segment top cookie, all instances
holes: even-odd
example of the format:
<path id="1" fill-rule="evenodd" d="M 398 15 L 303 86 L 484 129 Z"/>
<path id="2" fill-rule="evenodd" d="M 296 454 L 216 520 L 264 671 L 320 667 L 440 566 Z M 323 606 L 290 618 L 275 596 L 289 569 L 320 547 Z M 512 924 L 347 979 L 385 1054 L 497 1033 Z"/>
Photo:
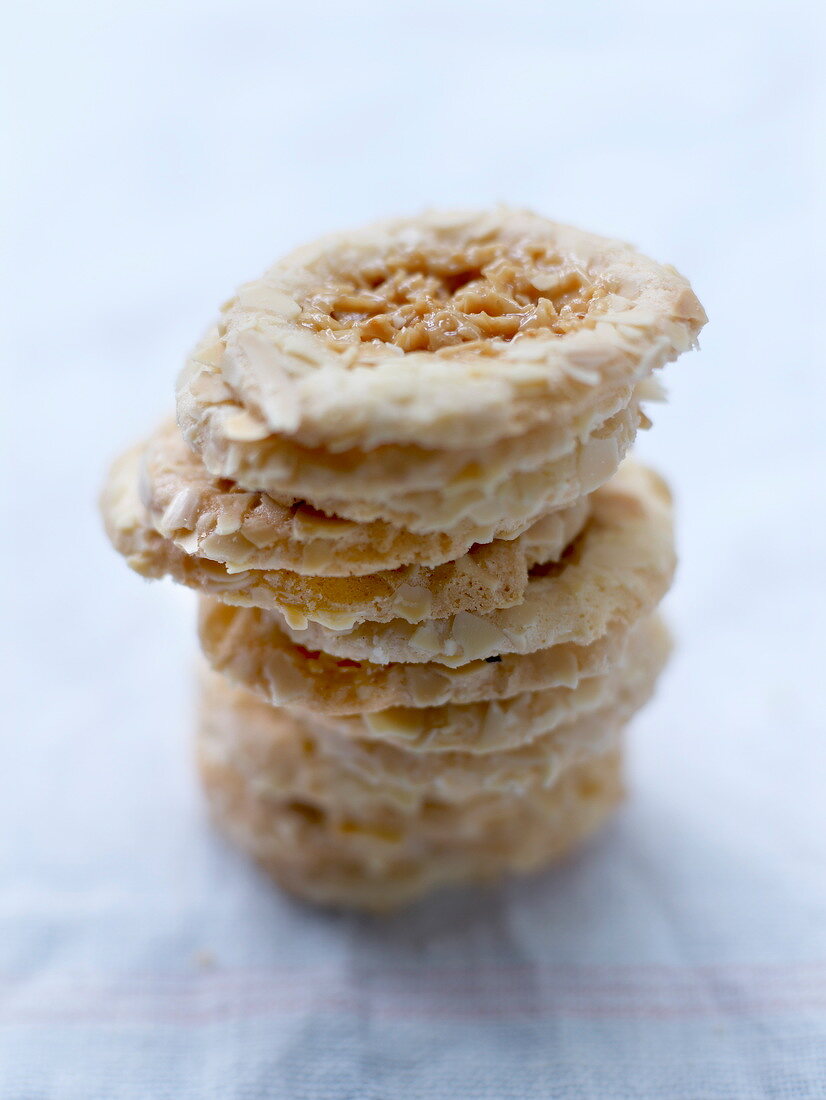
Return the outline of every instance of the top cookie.
<path id="1" fill-rule="evenodd" d="M 208 363 L 202 347 L 193 354 L 184 382 L 202 367 L 217 373 L 236 395 L 239 403 L 226 411 L 232 422 L 220 425 L 227 439 L 243 445 L 275 435 L 299 445 L 333 452 L 397 444 L 449 450 L 485 446 L 543 427 L 567 435 L 572 427 L 611 412 L 628 400 L 635 384 L 692 345 L 706 317 L 690 286 L 673 268 L 655 263 L 627 245 L 565 227 L 528 212 L 501 208 L 484 212 L 433 212 L 420 217 L 383 222 L 354 232 L 326 237 L 287 256 L 259 279 L 244 286 L 221 310 L 217 346 L 210 344 Z M 189 393 L 185 383 L 178 396 L 186 418 Z"/>

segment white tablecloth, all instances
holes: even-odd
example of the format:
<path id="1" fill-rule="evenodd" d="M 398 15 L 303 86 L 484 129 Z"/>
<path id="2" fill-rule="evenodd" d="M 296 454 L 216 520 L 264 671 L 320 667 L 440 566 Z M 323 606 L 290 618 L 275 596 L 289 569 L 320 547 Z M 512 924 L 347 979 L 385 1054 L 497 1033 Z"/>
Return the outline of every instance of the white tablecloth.
<path id="1" fill-rule="evenodd" d="M 823 671 L 824 449 L 822 120 L 824 19 L 808 4 L 346 4 L 165 3 L 61 4 L 17 5 L 5 20 L 3 70 L 13 95 L 3 290 L 3 727 L 0 756 L 0 1096 L 5 1100 L 426 1100 L 824 1098 L 826 1093 L 826 678 Z M 209 829 L 189 765 L 190 697 L 195 645 L 190 594 L 134 578 L 104 543 L 93 504 L 107 459 L 170 407 L 173 375 L 186 348 L 227 292 L 288 246 L 321 230 L 431 203 L 485 203 L 502 197 L 629 240 L 689 273 L 712 318 L 702 348 L 667 372 L 672 396 L 640 448 L 676 485 L 683 567 L 667 607 L 680 644 L 656 700 L 633 726 L 629 804 L 580 857 L 541 877 L 498 890 L 449 893 L 386 920 L 316 912 L 288 901 Z"/>

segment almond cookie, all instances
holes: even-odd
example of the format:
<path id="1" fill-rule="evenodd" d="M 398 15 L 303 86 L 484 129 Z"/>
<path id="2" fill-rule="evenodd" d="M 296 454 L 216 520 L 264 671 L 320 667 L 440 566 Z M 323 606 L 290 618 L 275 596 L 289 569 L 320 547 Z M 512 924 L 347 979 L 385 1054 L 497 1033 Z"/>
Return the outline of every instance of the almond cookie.
<path id="1" fill-rule="evenodd" d="M 635 625 L 629 632 L 626 643 L 613 664 L 592 675 L 581 676 L 574 686 L 557 685 L 482 702 L 425 707 L 396 707 L 356 716 L 335 716 L 294 710 L 299 717 L 308 716 L 314 726 L 357 740 L 376 740 L 402 748 L 408 752 L 435 754 L 460 752 L 466 754 L 501 752 L 535 740 L 556 727 L 609 706 L 613 693 L 641 679 L 650 684 L 664 665 L 671 648 L 670 636 L 662 620 L 655 616 Z"/>
<path id="2" fill-rule="evenodd" d="M 227 436 L 226 424 L 236 425 L 243 413 L 228 388 L 206 364 L 191 362 L 181 377 L 177 415 L 185 438 L 215 477 L 231 480 L 249 490 L 264 490 L 276 497 L 298 497 L 324 513 L 364 523 L 382 520 L 423 535 L 467 523 L 482 527 L 497 523 L 523 526 L 544 512 L 566 506 L 609 479 L 632 444 L 639 426 L 650 423 L 639 410 L 640 392 L 607 417 L 551 442 L 544 428 L 536 429 L 529 438 L 505 441 L 496 448 L 441 452 L 415 450 L 415 463 L 409 455 L 403 461 L 397 449 L 387 446 L 368 452 L 334 452 L 304 448 L 276 437 L 241 441 Z M 194 409 L 201 410 L 193 423 Z"/>
<path id="3" fill-rule="evenodd" d="M 259 279 L 243 287 L 222 309 L 214 361 L 246 413 L 234 426 L 239 443 L 272 435 L 335 452 L 356 448 L 366 451 L 387 444 L 442 449 L 485 447 L 540 427 L 565 435 L 574 421 L 596 416 L 640 380 L 693 344 L 706 316 L 686 281 L 674 270 L 638 254 L 631 246 L 560 225 L 528 212 L 501 207 L 490 211 L 446 211 L 379 223 L 357 231 L 326 237 L 285 257 Z"/>
<path id="4" fill-rule="evenodd" d="M 604 635 L 589 645 L 565 644 L 523 655 L 507 654 L 491 659 L 473 661 L 455 668 L 436 663 L 392 663 L 384 665 L 342 659 L 295 644 L 273 621 L 273 617 L 258 609 L 233 607 L 204 597 L 199 604 L 199 634 L 203 652 L 211 666 L 273 705 L 283 705 L 329 715 L 371 714 L 397 707 L 423 708 L 507 698 L 520 693 L 556 687 L 574 687 L 583 679 L 607 671 L 620 657 L 629 636 L 628 622 L 610 623 Z"/>
<path id="5" fill-rule="evenodd" d="M 371 817 L 332 810 L 298 799 L 281 799 L 229 757 L 200 742 L 198 763 L 212 816 L 237 845 L 255 859 L 282 887 L 308 900 L 323 904 L 338 904 L 380 911 L 404 904 L 443 884 L 490 880 L 503 873 L 529 873 L 559 858 L 597 829 L 616 807 L 623 795 L 620 752 L 616 749 L 569 768 L 554 785 L 519 800 L 494 795 L 460 807 L 431 800 L 414 816 L 386 810 Z"/>
<path id="6" fill-rule="evenodd" d="M 137 448 L 123 456 L 113 467 L 103 498 L 104 519 L 112 542 L 134 570 L 151 579 L 165 576 L 231 604 L 276 610 L 293 623 L 312 621 L 336 630 L 366 621 L 390 621 L 400 617 L 411 623 L 448 616 L 460 609 L 481 612 L 518 604 L 525 596 L 529 569 L 538 561 L 557 560 L 582 527 L 588 513 L 588 498 L 540 519 L 518 538 L 476 545 L 454 561 L 430 568 L 415 564 L 355 577 L 308 576 L 284 569 L 238 568 L 237 558 L 249 559 L 257 548 L 243 536 L 244 510 L 240 507 L 233 512 L 234 502 L 243 496 L 215 483 L 202 499 L 196 482 L 175 481 L 167 494 L 155 487 L 143 491 L 156 502 L 155 516 L 138 496 L 141 450 Z M 212 561 L 209 554 L 230 553 L 237 547 L 232 563 Z M 230 513 L 242 523 L 242 531 L 227 533 Z"/>
<path id="7" fill-rule="evenodd" d="M 226 563 L 236 572 L 243 569 L 285 569 L 313 576 L 356 576 L 409 565 L 436 566 L 460 557 L 474 544 L 491 542 L 494 538 L 511 539 L 526 531 L 527 521 L 516 524 L 497 518 L 480 525 L 464 520 L 434 532 L 420 535 L 381 520 L 361 523 L 322 513 L 299 499 L 277 499 L 262 492 L 249 492 L 232 482 L 212 476 L 185 443 L 173 425 L 165 425 L 151 437 L 144 451 L 141 464 L 141 496 L 156 530 L 188 552 Z"/>
<path id="8" fill-rule="evenodd" d="M 535 468 L 515 469 L 497 474 L 481 460 L 465 468 L 474 474 L 446 483 L 439 489 L 397 493 L 390 487 L 373 499 L 342 496 L 329 488 L 307 496 L 319 510 L 367 523 L 382 518 L 418 534 L 426 534 L 464 522 L 483 527 L 496 522 L 521 529 L 549 511 L 568 507 L 600 486 L 611 477 L 634 442 L 638 426 L 650 424 L 635 400 L 581 440 L 575 440 L 567 453 Z"/>
<path id="9" fill-rule="evenodd" d="M 415 625 L 398 620 L 376 624 L 368 622 L 348 630 L 334 631 L 315 623 L 282 619 L 280 625 L 295 642 L 342 658 L 377 663 L 400 662 L 437 662 L 454 667 L 472 660 L 510 653 L 526 653 L 568 642 L 586 645 L 603 634 L 611 621 L 634 621 L 651 610 L 667 591 L 675 568 L 670 496 L 662 480 L 650 470 L 629 461 L 608 483 L 592 495 L 590 516 L 582 532 L 557 563 L 532 568 L 524 600 L 520 605 L 479 615 L 463 611 L 452 616 Z"/>
<path id="10" fill-rule="evenodd" d="M 248 487 L 313 497 L 333 488 L 342 498 L 381 502 L 388 493 L 406 494 L 426 490 L 451 490 L 468 485 L 483 490 L 494 487 L 515 472 L 536 469 L 562 457 L 634 402 L 663 399 L 663 389 L 651 379 L 636 383 L 631 389 L 603 402 L 599 415 L 577 419 L 556 433 L 542 425 L 487 446 L 433 448 L 387 443 L 366 450 L 359 448 L 340 450 L 306 446 L 282 436 L 266 434 L 221 374 L 221 340 L 217 329 L 210 329 L 191 356 L 178 379 L 177 418 L 186 441 L 203 459 L 208 469 Z"/>
<path id="11" fill-rule="evenodd" d="M 465 739 L 450 750 L 450 731 L 443 731 L 443 752 L 410 751 L 395 744 L 365 740 L 356 732 L 326 729 L 311 715 L 268 706 L 245 689 L 234 687 L 213 671 L 203 679 L 201 737 L 209 740 L 213 754 L 230 757 L 281 799 L 296 798 L 361 813 L 389 807 L 400 812 L 417 812 L 429 798 L 445 802 L 467 802 L 495 793 L 523 798 L 555 782 L 564 769 L 581 760 L 606 751 L 633 714 L 649 699 L 668 652 L 668 644 L 645 631 L 636 638 L 622 666 L 567 693 L 567 700 L 549 704 L 517 697 L 527 718 L 523 731 L 510 730 L 511 744 L 499 748 L 474 744 L 473 731 L 464 730 Z M 475 731 L 481 740 L 487 733 L 480 725 Z"/>

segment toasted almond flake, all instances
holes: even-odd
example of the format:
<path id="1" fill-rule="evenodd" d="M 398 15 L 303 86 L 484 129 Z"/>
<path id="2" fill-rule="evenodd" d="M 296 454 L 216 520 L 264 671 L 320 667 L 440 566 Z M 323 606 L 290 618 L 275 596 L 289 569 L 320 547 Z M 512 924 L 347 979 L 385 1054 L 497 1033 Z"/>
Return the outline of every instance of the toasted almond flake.
<path id="1" fill-rule="evenodd" d="M 404 584 L 398 588 L 390 605 L 394 614 L 412 624 L 418 623 L 427 618 L 432 609 L 432 595 L 429 589 L 408 584 Z"/>
<path id="2" fill-rule="evenodd" d="M 399 708 L 371 713 L 364 715 L 365 724 L 372 733 L 380 737 L 389 736 L 413 740 L 420 736 L 424 730 L 422 719 L 413 708 L 406 709 Z"/>
<path id="3" fill-rule="evenodd" d="M 615 329 L 617 335 L 626 341 L 632 346 L 639 342 L 640 337 L 640 333 L 645 331 L 643 326 L 635 326 L 626 324 L 624 325 L 617 325 Z"/>
<path id="4" fill-rule="evenodd" d="M 238 493 L 236 494 L 228 494 L 222 498 L 222 505 L 215 523 L 215 533 L 219 535 L 227 535 L 236 533 L 240 528 L 246 511 L 255 498 L 254 494 Z"/>
<path id="5" fill-rule="evenodd" d="M 660 379 L 654 376 L 650 376 L 638 383 L 635 389 L 635 395 L 638 400 L 659 403 L 665 403 L 668 399 L 667 391 Z"/>
<path id="6" fill-rule="evenodd" d="M 638 341 L 638 334 L 636 330 L 614 324 L 604 323 L 600 320 L 594 326 L 593 333 L 596 338 L 615 344 L 624 350 L 629 352 L 635 348 Z"/>
<path id="7" fill-rule="evenodd" d="M 349 368 L 358 360 L 361 346 L 357 343 L 352 343 L 343 350 L 340 354 L 340 362 L 344 367 Z"/>
<path id="8" fill-rule="evenodd" d="M 550 352 L 548 341 L 540 339 L 527 339 L 517 336 L 508 346 L 504 353 L 504 357 L 508 359 L 517 359 L 524 362 L 542 362 L 547 358 Z"/>
<path id="9" fill-rule="evenodd" d="M 304 612 L 306 617 L 310 621 L 317 622 L 331 631 L 344 632 L 352 629 L 360 618 L 359 612 L 338 612 L 319 609 Z"/>
<path id="10" fill-rule="evenodd" d="M 645 330 L 657 328 L 660 322 L 656 314 L 639 306 L 617 316 L 616 319 L 620 324 L 629 328 Z"/>
<path id="11" fill-rule="evenodd" d="M 242 589 L 249 584 L 249 577 L 242 573 L 232 574 L 228 573 L 224 576 L 220 576 L 213 575 L 210 579 L 210 584 L 224 591 L 234 591 Z"/>
<path id="12" fill-rule="evenodd" d="M 250 568 L 248 563 L 244 562 L 239 562 L 227 561 L 223 563 L 228 574 L 232 575 L 244 573 L 248 573 Z"/>
<path id="13" fill-rule="evenodd" d="M 297 332 L 293 331 L 283 338 L 280 347 L 291 356 L 314 366 L 320 366 L 324 361 L 324 352 L 316 340 L 308 333 Z"/>
<path id="14" fill-rule="evenodd" d="M 570 361 L 565 361 L 564 366 L 565 372 L 568 376 L 581 383 L 593 386 L 597 385 L 600 380 L 600 376 L 599 372 L 584 367 Z"/>
<path id="15" fill-rule="evenodd" d="M 270 433 L 269 429 L 263 422 L 248 411 L 244 409 L 226 418 L 223 425 L 223 432 L 226 438 L 235 442 L 252 442 L 259 441 L 267 437 Z"/>
<path id="16" fill-rule="evenodd" d="M 673 345 L 677 352 L 681 354 L 696 344 L 696 340 L 685 326 L 681 324 L 671 323 L 665 326 L 668 338 Z"/>
<path id="17" fill-rule="evenodd" d="M 176 538 L 175 542 L 178 547 L 186 553 L 191 555 L 197 553 L 199 546 L 199 535 L 195 532 L 191 532 L 184 537 Z"/>
<path id="18" fill-rule="evenodd" d="M 248 284 L 240 289 L 237 303 L 240 308 L 245 309 L 261 310 L 272 313 L 287 319 L 293 319 L 301 314 L 301 308 L 295 300 L 266 282 L 260 282 Z"/>
<path id="19" fill-rule="evenodd" d="M 616 438 L 609 436 L 603 439 L 593 438 L 580 453 L 578 464 L 578 473 L 584 492 L 591 492 L 605 482 L 615 470 L 619 462 L 619 455 Z"/>
<path id="20" fill-rule="evenodd" d="M 414 632 L 410 639 L 410 643 L 413 648 L 430 655 L 438 654 L 441 650 L 441 645 L 439 635 L 435 625 L 433 621 L 427 621 Z"/>
<path id="21" fill-rule="evenodd" d="M 560 285 L 561 279 L 559 270 L 555 272 L 551 271 L 539 271 L 532 274 L 529 280 L 532 286 L 539 291 L 544 291 L 553 290 Z"/>
<path id="22" fill-rule="evenodd" d="M 269 428 L 284 431 L 291 431 L 299 421 L 298 397 L 286 383 L 291 375 L 300 374 L 300 361 L 285 354 L 275 339 L 276 333 L 265 333 L 259 328 L 248 326 L 239 328 L 228 343 L 228 376 L 232 381 L 243 366 L 242 373 L 246 376 L 247 388 L 255 394 L 255 405 L 260 411 Z M 232 444 L 231 439 L 227 445 L 228 451 Z"/>
<path id="23" fill-rule="evenodd" d="M 308 620 L 307 616 L 301 608 L 290 605 L 281 605 L 280 610 L 286 622 L 292 629 L 300 631 L 308 628 Z"/>
<path id="24" fill-rule="evenodd" d="M 192 383 L 192 389 L 199 399 L 207 403 L 218 405 L 233 398 L 232 392 L 218 373 L 211 368 L 202 367 Z"/>
<path id="25" fill-rule="evenodd" d="M 224 352 L 224 346 L 221 341 L 216 340 L 202 346 L 197 349 L 193 356 L 193 360 L 198 363 L 213 368 L 219 366 Z"/>
<path id="26" fill-rule="evenodd" d="M 501 630 L 486 620 L 465 611 L 456 614 L 453 619 L 451 630 L 452 637 L 465 657 L 472 660 L 495 654 L 497 650 L 507 644 L 507 638 Z"/>
<path id="27" fill-rule="evenodd" d="M 299 540 L 312 539 L 335 539 L 348 529 L 352 529 L 355 525 L 352 521 L 344 520 L 336 516 L 328 517 L 321 513 L 311 512 L 305 509 L 298 509 L 293 518 L 293 536 Z"/>
<path id="28" fill-rule="evenodd" d="M 214 531 L 200 538 L 199 543 L 199 556 L 209 558 L 215 561 L 223 561 L 227 550 L 226 536 L 220 535 Z"/>
<path id="29" fill-rule="evenodd" d="M 165 510 L 159 524 L 160 533 L 174 532 L 182 528 L 187 529 L 193 529 L 198 516 L 200 495 L 196 487 L 186 487 L 179 490 L 172 499 Z"/>

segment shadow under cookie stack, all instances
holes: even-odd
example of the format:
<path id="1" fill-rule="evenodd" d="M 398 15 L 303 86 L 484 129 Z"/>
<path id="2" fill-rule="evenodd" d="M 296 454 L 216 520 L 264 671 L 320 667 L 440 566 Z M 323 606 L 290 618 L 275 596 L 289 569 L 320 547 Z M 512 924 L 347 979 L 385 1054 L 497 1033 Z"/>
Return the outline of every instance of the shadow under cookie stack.
<path id="1" fill-rule="evenodd" d="M 656 609 L 673 576 L 674 556 L 669 492 L 658 475 L 625 457 L 646 417 L 641 404 L 662 397 L 653 372 L 694 344 L 706 315 L 684 278 L 629 248 L 520 211 L 501 209 L 478 213 L 433 213 L 327 238 L 294 252 L 234 296 L 184 367 L 177 391 L 177 418 L 115 462 L 101 504 L 110 539 L 132 568 L 146 577 L 167 576 L 200 592 L 200 638 L 207 661 L 201 684 L 198 760 L 209 804 L 219 824 L 287 889 L 314 901 L 381 909 L 402 903 L 438 885 L 534 870 L 567 852 L 603 822 L 621 797 L 622 732 L 651 694 L 670 647 Z"/>

